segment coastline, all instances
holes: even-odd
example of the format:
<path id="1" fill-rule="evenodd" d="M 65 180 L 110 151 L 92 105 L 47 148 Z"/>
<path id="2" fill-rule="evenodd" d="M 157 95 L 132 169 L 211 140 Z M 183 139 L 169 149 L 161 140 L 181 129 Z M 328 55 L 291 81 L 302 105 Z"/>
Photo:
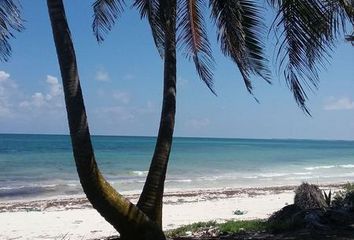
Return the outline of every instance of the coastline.
<path id="1" fill-rule="evenodd" d="M 0 239 L 68 239 L 72 240 L 87 239 L 97 239 L 118 234 L 92 207 L 84 196 L 77 197 L 23 200 L 9 201 L 0 201 L 0 226 L 5 227 L 0 232 Z M 207 221 L 214 220 L 220 222 L 235 219 L 239 220 L 262 219 L 269 217 L 272 213 L 293 202 L 294 192 L 295 186 L 276 186 L 278 187 L 243 188 L 205 189 L 182 191 L 169 191 L 164 194 L 164 205 L 163 226 L 164 230 L 172 229 L 183 225 L 201 221 Z M 338 191 L 342 188 L 343 184 L 327 184 L 325 185 L 320 185 L 321 189 L 326 190 Z M 127 194 L 126 197 L 135 203 L 138 200 L 139 194 Z M 240 210 L 244 214 L 236 215 L 232 212 Z"/>

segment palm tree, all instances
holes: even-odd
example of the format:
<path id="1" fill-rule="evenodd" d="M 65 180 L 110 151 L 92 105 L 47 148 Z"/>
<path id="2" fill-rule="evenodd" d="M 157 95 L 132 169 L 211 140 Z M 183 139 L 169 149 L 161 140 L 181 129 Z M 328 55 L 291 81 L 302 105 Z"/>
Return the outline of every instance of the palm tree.
<path id="1" fill-rule="evenodd" d="M 99 171 L 91 142 L 90 135 L 84 103 L 79 79 L 78 70 L 75 53 L 68 24 L 66 19 L 64 7 L 62 0 L 47 0 L 48 10 L 61 73 L 71 139 L 75 161 L 81 184 L 87 197 L 95 209 L 111 224 L 121 233 L 121 239 L 127 239 L 146 240 L 151 239 L 161 240 L 165 239 L 164 235 L 160 227 L 152 221 L 140 210 L 134 205 L 118 193 L 104 178 Z"/>
<path id="2" fill-rule="evenodd" d="M 278 53 L 279 67 L 283 72 L 284 77 L 289 87 L 293 93 L 295 99 L 298 104 L 306 113 L 310 113 L 305 103 L 308 98 L 306 93 L 306 89 L 310 89 L 317 88 L 319 80 L 318 69 L 326 65 L 329 59 L 338 38 L 343 38 L 347 22 L 354 23 L 354 10 L 353 5 L 346 0 L 269 0 L 270 4 L 276 10 L 277 14 L 272 25 L 274 32 L 280 35 L 277 40 L 278 42 Z"/>
<path id="3" fill-rule="evenodd" d="M 185 50 L 187 58 L 193 60 L 198 74 L 214 94 L 212 72 L 214 61 L 206 31 L 202 8 L 206 2 L 202 0 L 135 0 L 133 5 L 139 9 L 142 18 L 146 17 L 150 24 L 154 41 L 161 56 L 165 58 L 163 103 L 160 126 L 154 153 L 145 185 L 137 205 L 147 216 L 161 226 L 163 188 L 172 141 L 176 100 L 175 95 L 176 67 L 171 65 L 176 63 L 176 44 L 178 40 Z M 337 37 L 341 34 L 340 27 L 348 20 L 353 21 L 353 8 L 344 0 L 287 0 L 281 1 L 269 0 L 270 4 L 276 9 L 277 13 L 273 25 L 275 32 L 282 31 L 278 41 L 279 68 L 285 67 L 283 73 L 298 105 L 308 114 L 310 113 L 305 104 L 307 97 L 303 84 L 310 88 L 311 84 L 316 87 L 318 80 L 318 64 L 323 66 L 323 60 L 328 57 Z M 252 94 L 251 74 L 257 75 L 270 82 L 270 72 L 268 68 L 268 61 L 264 53 L 265 39 L 263 35 L 266 29 L 262 15 L 262 8 L 256 0 L 209 0 L 209 6 L 212 12 L 211 16 L 218 29 L 218 38 L 223 54 L 228 57 L 237 65 L 248 91 Z M 113 28 L 115 21 L 120 15 L 124 9 L 125 4 L 123 0 L 96 0 L 93 6 L 94 10 L 93 32 L 99 42 L 103 41 L 106 34 Z M 175 34 L 170 33 L 174 29 Z M 167 17 L 166 12 L 171 14 Z M 177 22 L 177 26 L 172 26 Z"/>
<path id="4" fill-rule="evenodd" d="M 134 4 L 140 11 L 142 16 L 147 16 L 150 22 L 155 42 L 162 56 L 164 56 L 164 76 L 163 99 L 162 109 L 158 134 L 154 152 L 144 188 L 137 204 L 137 207 L 162 229 L 162 200 L 164 189 L 164 185 L 169 157 L 171 149 L 175 119 L 176 103 L 176 15 L 176 8 L 177 4 L 176 0 L 158 1 L 151 1 L 137 0 Z M 93 27 L 96 37 L 99 42 L 103 41 L 104 35 L 112 28 L 114 21 L 120 14 L 124 5 L 123 1 L 115 1 L 97 0 L 93 5 L 95 16 L 93 23 Z"/>
<path id="5" fill-rule="evenodd" d="M 18 2 L 13 0 L 2 0 L 0 3 L 0 61 L 7 61 L 11 54 L 11 47 L 9 41 L 11 37 L 15 37 L 13 32 L 19 32 L 23 30 L 22 20 L 21 15 L 20 8 Z"/>

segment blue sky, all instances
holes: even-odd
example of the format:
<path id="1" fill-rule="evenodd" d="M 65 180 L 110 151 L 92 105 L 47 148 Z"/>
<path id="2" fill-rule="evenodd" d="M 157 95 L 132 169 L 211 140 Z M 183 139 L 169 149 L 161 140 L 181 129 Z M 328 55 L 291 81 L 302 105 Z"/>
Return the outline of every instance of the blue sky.
<path id="1" fill-rule="evenodd" d="M 196 136 L 248 138 L 298 138 L 321 139 L 354 139 L 354 47 L 341 40 L 326 70 L 320 71 L 321 81 L 319 90 L 309 94 L 310 98 L 308 102 L 313 117 L 306 116 L 297 106 L 283 79 L 277 77 L 273 70 L 273 85 L 269 85 L 254 77 L 255 96 L 261 101 L 259 105 L 247 92 L 237 69 L 232 62 L 221 55 L 215 38 L 215 29 L 210 26 L 210 38 L 216 62 L 215 79 L 215 86 L 218 96 L 214 96 L 198 78 L 192 64 L 179 55 L 178 66 L 177 110 L 175 136 Z M 92 134 L 125 135 L 156 135 L 159 122 L 162 92 L 162 63 L 153 44 L 149 28 L 145 20 L 141 21 L 136 10 L 128 8 L 119 21 L 113 31 L 101 46 L 96 43 L 91 30 L 92 14 L 90 1 L 65 1 L 68 18 L 75 44 L 81 81 Z M 45 1 L 22 1 L 26 30 L 22 33 L 16 35 L 16 39 L 12 41 L 13 54 L 9 63 L 0 63 L 0 133 L 38 133 L 67 134 L 68 130 L 58 65 L 54 48 Z M 271 62 L 273 63 L 272 55 L 274 46 L 270 43 L 267 47 Z"/>

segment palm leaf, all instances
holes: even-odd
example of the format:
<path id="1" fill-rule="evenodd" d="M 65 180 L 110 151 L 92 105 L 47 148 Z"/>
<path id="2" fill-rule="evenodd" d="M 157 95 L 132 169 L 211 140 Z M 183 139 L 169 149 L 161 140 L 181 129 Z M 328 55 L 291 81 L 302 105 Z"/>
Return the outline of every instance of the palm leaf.
<path id="1" fill-rule="evenodd" d="M 346 36 L 346 40 L 352 43 L 353 46 L 354 44 L 354 32 L 352 35 L 348 35 Z"/>
<path id="2" fill-rule="evenodd" d="M 214 66 L 214 59 L 213 59 L 209 41 L 207 37 L 207 32 L 205 26 L 205 21 L 202 14 L 201 5 L 203 4 L 203 0 L 182 0 L 178 3 L 180 7 L 178 12 L 179 18 L 178 30 L 179 34 L 178 37 L 178 41 L 185 50 L 186 57 L 189 59 L 193 59 L 195 66 L 200 77 L 206 84 L 211 91 L 215 94 L 213 87 L 213 75 L 212 70 Z"/>
<path id="3" fill-rule="evenodd" d="M 164 7 L 164 1 L 154 0 L 136 0 L 133 4 L 133 6 L 137 8 L 140 12 L 141 18 L 147 18 L 149 22 L 153 37 L 155 44 L 160 55 L 162 58 L 164 55 L 164 51 L 165 33 L 163 9 Z"/>
<path id="4" fill-rule="evenodd" d="M 24 28 L 22 24 L 23 20 L 21 17 L 20 4 L 15 0 L 0 0 L 0 61 L 7 61 L 11 54 L 11 46 L 9 40 L 14 37 L 14 31 L 19 32 L 23 30 Z"/>
<path id="5" fill-rule="evenodd" d="M 106 34 L 111 31 L 114 25 L 116 20 L 121 14 L 124 9 L 125 4 L 124 0 L 96 0 L 93 4 L 93 9 L 94 13 L 93 15 L 94 19 L 92 25 L 93 31 L 96 38 L 98 42 L 102 42 L 104 39 Z"/>
<path id="6" fill-rule="evenodd" d="M 268 61 L 265 56 L 264 51 L 264 21 L 262 17 L 262 9 L 257 3 L 257 1 L 249 0 L 210 0 L 210 4 L 212 11 L 212 16 L 218 28 L 218 40 L 221 45 L 221 49 L 224 55 L 229 56 L 237 65 L 240 71 L 247 89 L 251 94 L 253 88 L 251 82 L 250 75 L 253 74 L 257 75 L 269 82 L 270 77 L 270 73 L 268 69 Z"/>
<path id="7" fill-rule="evenodd" d="M 344 1 L 337 0 L 269 0 L 270 4 L 277 9 L 277 15 L 272 25 L 275 32 L 279 33 L 278 42 L 277 58 L 279 65 L 279 70 L 283 69 L 284 76 L 287 83 L 292 92 L 297 103 L 305 113 L 310 114 L 306 104 L 308 97 L 306 91 L 316 89 L 319 81 L 318 71 L 320 67 L 324 67 L 329 60 L 333 48 L 337 39 L 345 29 L 345 22 L 351 18 L 349 6 L 344 6 Z"/>

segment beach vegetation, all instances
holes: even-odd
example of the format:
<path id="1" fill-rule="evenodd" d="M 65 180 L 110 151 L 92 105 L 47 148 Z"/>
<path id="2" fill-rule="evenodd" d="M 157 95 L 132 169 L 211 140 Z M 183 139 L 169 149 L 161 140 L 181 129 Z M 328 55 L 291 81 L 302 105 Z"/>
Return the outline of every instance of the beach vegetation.
<path id="1" fill-rule="evenodd" d="M 245 231 L 253 231 L 257 232 L 258 231 L 262 231 L 266 230 L 268 225 L 266 221 L 264 220 L 254 219 L 256 220 L 238 220 L 226 221 L 228 222 L 218 224 L 218 228 L 221 233 L 237 233 Z"/>
<path id="2" fill-rule="evenodd" d="M 294 204 L 298 207 L 303 210 L 308 209 L 323 208 L 328 207 L 324 196 L 322 192 L 317 185 L 306 183 L 302 183 L 301 185 L 297 187 L 295 191 Z"/>
<path id="3" fill-rule="evenodd" d="M 178 237 L 187 236 L 193 233 L 203 232 L 207 232 L 212 230 L 220 235 L 225 234 L 230 234 L 243 232 L 247 231 L 248 232 L 259 232 L 264 231 L 268 229 L 268 223 L 264 220 L 256 219 L 254 220 L 233 220 L 227 221 L 223 223 L 218 223 L 215 221 L 203 222 L 199 222 L 187 225 L 182 226 L 178 228 L 166 231 L 166 236 L 171 237 Z"/>
<path id="4" fill-rule="evenodd" d="M 326 204 L 328 205 L 326 206 L 331 206 L 332 198 L 332 192 L 330 189 L 328 193 L 325 191 L 323 191 L 324 196 Z"/>
<path id="5" fill-rule="evenodd" d="M 354 207 L 354 192 L 351 184 L 346 184 L 343 191 L 336 192 L 332 201 L 330 203 L 331 198 L 329 193 L 327 196 L 327 200 L 324 199 L 318 186 L 305 183 L 302 183 L 295 191 L 294 204 L 289 205 L 284 207 L 280 210 L 272 214 L 270 218 L 267 220 L 268 224 L 268 230 L 275 233 L 279 232 L 294 231 L 301 229 L 310 232 L 314 230 L 325 233 L 329 232 L 330 229 L 335 229 L 339 227 L 345 228 L 351 225 L 354 221 L 354 216 L 353 211 Z"/>
<path id="6" fill-rule="evenodd" d="M 354 208 L 354 184 L 348 182 L 343 186 L 343 190 L 341 190 L 335 193 L 333 197 L 332 204 L 333 207 L 336 208 L 349 208 L 353 210 Z"/>
<path id="7" fill-rule="evenodd" d="M 166 231 L 166 236 L 169 237 L 175 237 L 184 236 L 188 235 L 189 232 L 196 232 L 202 229 L 205 229 L 214 228 L 218 225 L 216 221 L 209 221 L 207 222 L 198 222 L 186 225 L 184 225 L 175 229 L 170 230 Z"/>

